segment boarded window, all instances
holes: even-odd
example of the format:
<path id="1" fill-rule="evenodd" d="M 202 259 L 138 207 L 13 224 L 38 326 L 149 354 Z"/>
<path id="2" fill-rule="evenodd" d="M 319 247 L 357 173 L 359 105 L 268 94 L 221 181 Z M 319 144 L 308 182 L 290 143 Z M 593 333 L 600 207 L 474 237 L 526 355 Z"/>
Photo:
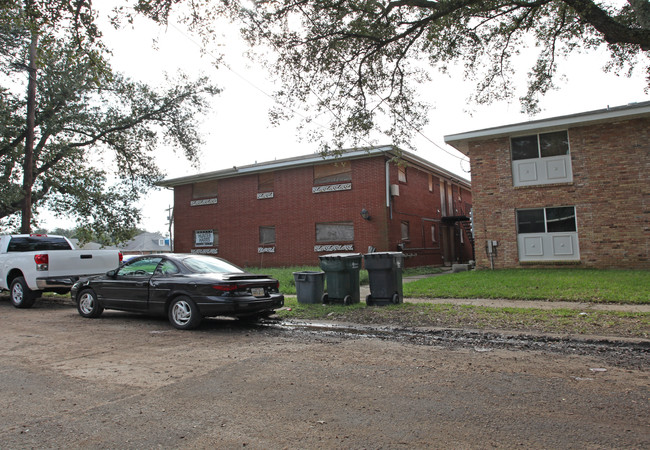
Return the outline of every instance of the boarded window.
<path id="1" fill-rule="evenodd" d="M 404 166 L 398 166 L 398 181 L 404 183 L 408 182 L 407 181 L 406 167 Z"/>
<path id="2" fill-rule="evenodd" d="M 322 184 L 344 182 L 351 181 L 351 166 L 349 161 L 337 162 L 335 163 L 318 165 L 314 166 L 314 184 Z"/>
<path id="3" fill-rule="evenodd" d="M 431 228 L 431 234 L 432 242 L 434 243 L 438 242 L 437 229 L 436 225 L 432 223 Z"/>
<path id="4" fill-rule="evenodd" d="M 434 190 L 434 183 L 432 174 L 428 174 L 428 186 L 429 192 L 433 192 Z"/>
<path id="5" fill-rule="evenodd" d="M 276 240 L 275 230 L 275 226 L 259 226 L 259 244 L 264 245 L 275 244 Z"/>
<path id="6" fill-rule="evenodd" d="M 402 221 L 401 224 L 401 239 L 404 240 L 409 240 L 410 238 L 410 226 L 408 221 Z"/>
<path id="7" fill-rule="evenodd" d="M 316 241 L 320 243 L 325 242 L 354 242 L 354 229 L 353 222 L 334 222 L 330 223 L 316 223 Z"/>
<path id="8" fill-rule="evenodd" d="M 275 177 L 274 172 L 267 172 L 258 174 L 258 192 L 274 192 L 274 181 Z"/>
<path id="9" fill-rule="evenodd" d="M 217 180 L 208 181 L 195 183 L 194 182 L 193 186 L 192 199 L 206 198 L 213 198 L 217 196 Z"/>
<path id="10" fill-rule="evenodd" d="M 195 230 L 194 235 L 195 247 L 213 247 L 218 246 L 218 234 L 217 230 Z"/>

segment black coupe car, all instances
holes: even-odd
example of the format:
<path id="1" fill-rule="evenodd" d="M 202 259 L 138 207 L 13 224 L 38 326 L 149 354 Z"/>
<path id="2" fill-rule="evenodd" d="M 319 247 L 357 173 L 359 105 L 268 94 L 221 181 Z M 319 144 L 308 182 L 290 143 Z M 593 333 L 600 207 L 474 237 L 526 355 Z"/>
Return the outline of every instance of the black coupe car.
<path id="1" fill-rule="evenodd" d="M 79 314 L 84 317 L 95 318 L 102 314 L 104 309 L 111 309 L 163 315 L 167 315 L 172 325 L 179 329 L 191 329 L 197 327 L 203 317 L 228 316 L 243 318 L 259 318 L 271 315 L 275 309 L 284 306 L 284 296 L 279 293 L 279 282 L 267 276 L 247 273 L 238 267 L 220 258 L 210 256 L 190 254 L 157 254 L 134 257 L 115 270 L 110 271 L 105 275 L 78 281 L 72 288 L 71 298 L 75 300 Z"/>

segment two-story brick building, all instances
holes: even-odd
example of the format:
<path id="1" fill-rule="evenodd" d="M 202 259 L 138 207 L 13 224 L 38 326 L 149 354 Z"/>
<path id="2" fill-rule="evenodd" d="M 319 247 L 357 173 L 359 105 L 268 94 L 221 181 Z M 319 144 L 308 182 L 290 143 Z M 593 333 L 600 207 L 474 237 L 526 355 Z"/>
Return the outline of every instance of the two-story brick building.
<path id="1" fill-rule="evenodd" d="M 473 213 L 475 233 L 477 268 L 502 268 L 535 265 L 575 264 L 584 267 L 613 268 L 650 268 L 650 102 L 645 102 L 446 136 L 445 141 L 470 157 L 473 194 Z"/>
<path id="2" fill-rule="evenodd" d="M 344 151 L 340 156 L 324 157 L 316 154 L 238 167 L 163 181 L 160 185 L 174 189 L 174 251 L 215 254 L 243 266 L 284 266 L 304 264 L 316 265 L 319 261 L 318 256 L 334 252 L 404 251 L 407 265 L 440 265 L 472 259 L 471 233 L 466 230 L 466 221 L 471 205 L 471 194 L 469 182 L 411 153 L 389 146 Z"/>

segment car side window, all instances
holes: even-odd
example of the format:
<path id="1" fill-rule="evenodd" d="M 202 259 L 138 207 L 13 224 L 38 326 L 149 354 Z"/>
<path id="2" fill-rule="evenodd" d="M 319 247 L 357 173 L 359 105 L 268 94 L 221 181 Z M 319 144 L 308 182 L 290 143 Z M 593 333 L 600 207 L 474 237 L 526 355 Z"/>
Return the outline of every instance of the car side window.
<path id="1" fill-rule="evenodd" d="M 152 257 L 150 258 L 144 258 L 133 261 L 128 263 L 119 269 L 117 276 L 142 276 L 144 277 L 153 275 L 156 268 L 162 259 L 163 258 L 157 257 Z"/>
<path id="2" fill-rule="evenodd" d="M 176 265 L 172 262 L 168 260 L 166 260 L 161 263 L 158 267 L 155 272 L 156 275 L 171 275 L 179 273 L 180 271 Z"/>

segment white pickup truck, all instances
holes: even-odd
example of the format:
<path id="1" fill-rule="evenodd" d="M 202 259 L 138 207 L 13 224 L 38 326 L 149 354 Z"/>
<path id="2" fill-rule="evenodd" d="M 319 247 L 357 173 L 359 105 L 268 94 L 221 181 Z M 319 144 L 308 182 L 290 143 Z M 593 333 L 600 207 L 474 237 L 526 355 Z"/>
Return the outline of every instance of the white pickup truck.
<path id="1" fill-rule="evenodd" d="M 33 235 L 0 235 L 0 289 L 9 290 L 12 304 L 18 308 L 30 308 L 44 290 L 65 294 L 79 278 L 101 274 L 118 267 L 122 259 L 122 254 L 117 250 L 76 250 L 68 239 L 62 236 Z"/>

